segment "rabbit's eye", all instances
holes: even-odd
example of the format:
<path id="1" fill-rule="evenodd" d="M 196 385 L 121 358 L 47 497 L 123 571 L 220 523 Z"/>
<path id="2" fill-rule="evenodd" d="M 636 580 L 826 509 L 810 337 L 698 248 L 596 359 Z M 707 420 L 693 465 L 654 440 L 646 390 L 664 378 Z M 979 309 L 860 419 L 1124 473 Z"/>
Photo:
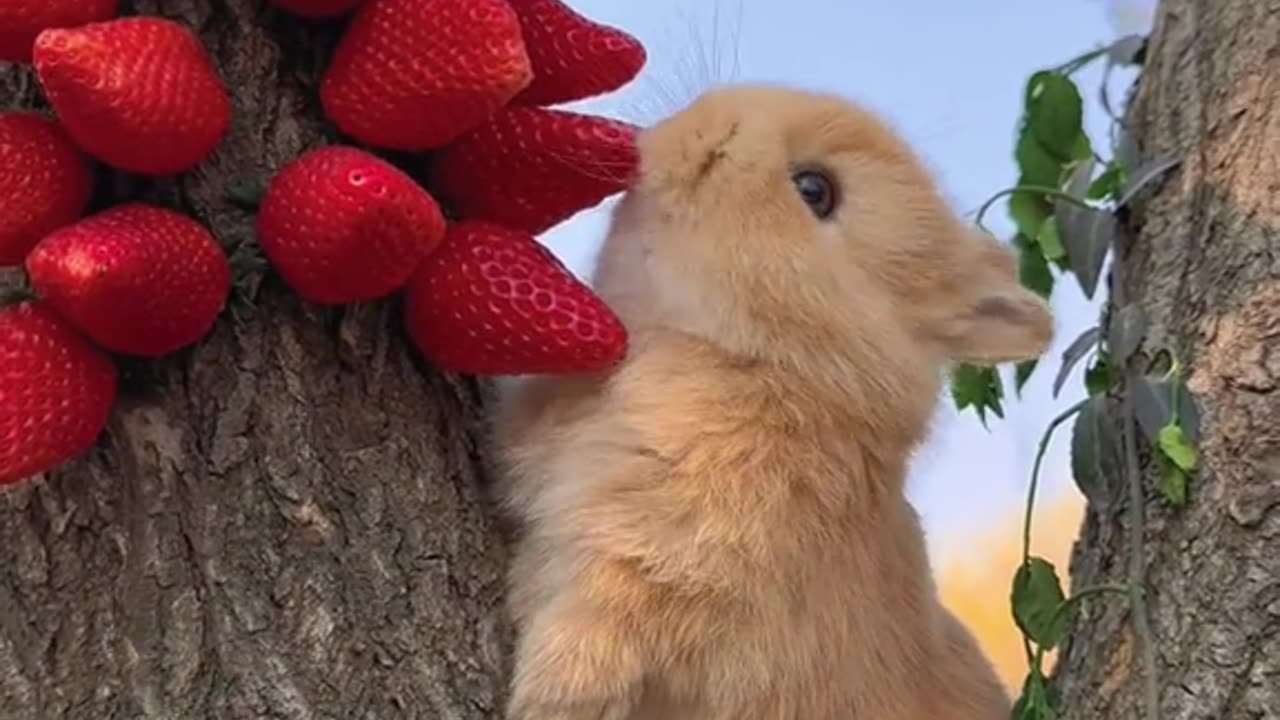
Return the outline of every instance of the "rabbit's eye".
<path id="1" fill-rule="evenodd" d="M 831 216 L 836 208 L 838 200 L 836 185 L 829 175 L 824 172 L 816 170 L 804 170 L 793 174 L 792 180 L 799 195 L 818 219 L 825 220 Z"/>

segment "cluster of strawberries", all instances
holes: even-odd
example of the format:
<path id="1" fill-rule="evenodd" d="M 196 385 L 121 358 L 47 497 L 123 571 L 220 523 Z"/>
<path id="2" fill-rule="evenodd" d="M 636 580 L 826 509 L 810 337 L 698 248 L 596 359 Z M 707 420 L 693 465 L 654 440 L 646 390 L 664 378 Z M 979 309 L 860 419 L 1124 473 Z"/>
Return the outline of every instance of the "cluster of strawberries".
<path id="1" fill-rule="evenodd" d="M 257 209 L 258 246 L 288 286 L 309 302 L 329 305 L 372 301 L 403 291 L 408 335 L 425 355 L 446 370 L 478 374 L 555 373 L 601 369 L 618 361 L 627 348 L 626 331 L 610 310 L 533 237 L 624 188 L 635 168 L 634 125 L 548 107 L 614 90 L 633 79 L 645 62 L 644 48 L 631 36 L 578 15 L 559 0 L 274 0 L 283 10 L 312 19 L 351 17 L 321 81 L 322 111 L 342 134 L 369 148 L 428 155 L 430 193 L 402 170 L 369 150 L 343 143 L 309 150 L 288 162 L 267 183 Z M 117 0 L 46 0 L 0 6 L 0 61 L 30 62 L 56 118 L 22 110 L 0 113 L 0 266 L 23 267 L 36 298 L 0 306 L 0 485 L 46 471 L 89 449 L 106 423 L 116 397 L 117 371 L 108 353 L 157 358 L 193 344 L 209 332 L 230 296 L 233 269 L 215 235 L 194 219 L 169 208 L 133 202 L 85 215 L 94 191 L 94 160 L 118 171 L 158 177 L 191 171 L 212 153 L 232 126 L 231 98 L 198 36 L 181 23 L 155 16 L 118 17 Z"/>

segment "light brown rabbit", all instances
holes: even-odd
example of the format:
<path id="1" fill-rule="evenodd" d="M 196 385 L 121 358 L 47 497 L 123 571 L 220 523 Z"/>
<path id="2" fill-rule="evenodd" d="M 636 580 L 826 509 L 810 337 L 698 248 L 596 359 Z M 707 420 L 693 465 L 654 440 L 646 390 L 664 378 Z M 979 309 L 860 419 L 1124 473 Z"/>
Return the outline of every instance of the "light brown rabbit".
<path id="1" fill-rule="evenodd" d="M 1011 251 L 954 216 L 909 148 L 875 117 L 837 97 L 773 87 L 739 86 L 710 92 L 640 136 L 639 178 L 617 208 L 594 283 L 632 333 L 631 354 L 614 372 L 590 376 L 534 378 L 516 386 L 498 413 L 497 432 L 506 476 L 503 499 L 524 523 L 511 572 L 511 607 L 519 633 L 509 718 L 527 720 L 1006 720 L 1010 700 L 969 632 L 938 603 L 918 518 L 903 495 L 908 457 L 926 433 L 947 361 L 1000 362 L 1036 357 L 1050 342 L 1053 320 L 1044 302 L 1019 286 Z"/>

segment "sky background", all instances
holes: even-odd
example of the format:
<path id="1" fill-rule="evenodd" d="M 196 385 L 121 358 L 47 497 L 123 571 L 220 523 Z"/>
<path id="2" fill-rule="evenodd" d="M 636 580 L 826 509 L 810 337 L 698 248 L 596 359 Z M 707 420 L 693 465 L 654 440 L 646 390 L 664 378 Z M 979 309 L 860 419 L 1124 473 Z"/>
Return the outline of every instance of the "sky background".
<path id="1" fill-rule="evenodd" d="M 838 93 L 878 111 L 900 130 L 933 170 L 944 191 L 959 212 L 969 212 L 1018 178 L 1011 152 L 1024 84 L 1030 72 L 1055 65 L 1124 34 L 1146 31 L 1152 0 L 887 0 L 648 0 L 642 4 L 605 0 L 569 0 L 582 14 L 627 30 L 646 44 L 650 60 L 639 78 L 617 93 L 571 106 L 644 124 L 665 116 L 708 86 L 727 81 L 768 81 Z M 1039 438 L 1051 418 L 1084 396 L 1078 367 L 1057 400 L 1050 394 L 1062 349 L 1097 319 L 1097 299 L 1086 301 L 1073 278 L 1059 283 L 1052 299 L 1058 328 L 1055 342 L 1019 399 L 1008 397 L 1005 420 L 994 419 L 986 430 L 972 413 L 958 414 L 944 394 L 931 439 L 915 457 L 908 494 L 923 516 L 935 560 L 963 559 L 981 551 L 982 543 L 965 542 L 1013 515 L 1021 506 Z M 613 202 L 609 201 L 549 231 L 542 239 L 577 275 L 589 277 Z M 1075 492 L 1069 478 L 1069 427 L 1060 432 L 1045 462 L 1043 497 L 1048 504 Z M 1086 98 L 1086 126 L 1097 145 L 1106 137 L 1106 116 L 1094 97 L 1101 69 L 1094 69 L 1077 77 Z M 1001 202 L 987 217 L 987 225 L 1005 239 L 1013 229 Z M 1122 90 L 1128 76 L 1118 76 L 1112 86 Z"/>

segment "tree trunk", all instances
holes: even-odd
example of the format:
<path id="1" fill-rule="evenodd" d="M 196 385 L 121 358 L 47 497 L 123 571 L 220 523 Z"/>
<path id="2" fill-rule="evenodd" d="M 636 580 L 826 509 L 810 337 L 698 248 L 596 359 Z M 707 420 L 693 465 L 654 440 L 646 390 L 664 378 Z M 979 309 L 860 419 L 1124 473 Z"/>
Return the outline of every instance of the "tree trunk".
<path id="1" fill-rule="evenodd" d="M 311 308 L 270 280 L 247 317 L 222 319 L 202 343 L 167 359 L 126 365 L 118 407 L 96 450 L 42 479 L 0 494 L 0 717 L 10 720 L 68 718 L 245 719 L 270 718 L 493 718 L 503 703 L 509 633 L 503 618 L 502 539 L 482 500 L 480 387 L 425 367 L 403 338 L 396 301 L 337 310 Z M 140 0 L 121 9 L 182 20 L 199 31 L 233 95 L 234 119 L 230 133 L 202 167 L 175 180 L 138 180 L 104 172 L 97 207 L 138 197 L 189 212 L 230 245 L 252 232 L 252 215 L 228 200 L 231 185 L 262 182 L 285 161 L 323 139 L 316 84 L 342 24 L 305 22 L 257 0 Z M 0 105 L 39 106 L 34 75 L 10 66 L 0 71 Z"/>
<path id="2" fill-rule="evenodd" d="M 1157 496 L 1154 467 L 1147 467 L 1145 548 L 1162 720 L 1256 720 L 1280 717 L 1280 391 L 1280 84 L 1280 4 L 1274 0 L 1163 0 L 1128 119 L 1145 158 L 1173 155 L 1183 164 L 1138 203 L 1128 221 L 1133 241 L 1123 256 L 1123 276 L 1114 279 L 1150 318 L 1146 349 L 1171 348 L 1183 363 L 1188 384 L 1200 408 L 1201 469 L 1192 481 L 1189 505 L 1174 511 Z M 1143 704 L 1141 648 L 1132 631 L 1123 600 L 1088 602 L 1062 652 L 1056 680 L 1066 718 L 1150 718 Z M 1125 580 L 1127 507 L 1091 508 L 1072 563 L 1074 587 Z"/>

